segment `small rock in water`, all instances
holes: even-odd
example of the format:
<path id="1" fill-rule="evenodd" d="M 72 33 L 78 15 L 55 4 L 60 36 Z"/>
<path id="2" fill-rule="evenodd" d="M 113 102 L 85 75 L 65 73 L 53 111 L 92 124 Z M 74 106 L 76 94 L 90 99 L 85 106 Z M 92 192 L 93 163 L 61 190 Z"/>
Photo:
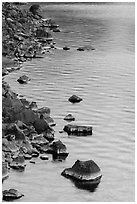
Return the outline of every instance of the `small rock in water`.
<path id="1" fill-rule="evenodd" d="M 59 132 L 60 134 L 64 132 L 65 131 L 61 130 Z"/>
<path id="2" fill-rule="evenodd" d="M 49 159 L 47 155 L 42 155 L 41 154 L 40 159 L 44 160 L 48 160 Z"/>
<path id="3" fill-rule="evenodd" d="M 70 50 L 70 48 L 66 46 L 62 48 L 64 49 L 62 50 L 67 50 L 65 51 Z"/>
<path id="4" fill-rule="evenodd" d="M 31 161 L 29 162 L 35 164 L 35 161 Z"/>
<path id="5" fill-rule="evenodd" d="M 67 126 L 66 124 L 63 130 L 68 133 L 68 135 L 84 136 L 91 135 L 92 135 L 92 126 L 85 126 L 72 124 L 68 124 Z"/>
<path id="6" fill-rule="evenodd" d="M 8 201 L 10 201 L 21 198 L 23 196 L 25 196 L 16 190 L 14 189 L 10 189 L 8 190 L 4 190 L 3 193 L 3 200 Z"/>
<path id="7" fill-rule="evenodd" d="M 77 48 L 78 51 L 84 51 L 84 48 L 82 47 Z"/>
<path id="8" fill-rule="evenodd" d="M 25 75 L 21 76 L 17 81 L 21 84 L 25 84 L 29 81 L 31 80 Z"/>
<path id="9" fill-rule="evenodd" d="M 32 155 L 28 154 L 24 154 L 24 158 L 27 160 L 31 159 L 32 157 Z"/>
<path id="10" fill-rule="evenodd" d="M 73 114 L 68 114 L 64 119 L 64 120 L 73 121 L 76 119 L 71 115 Z"/>
<path id="11" fill-rule="evenodd" d="M 68 100 L 72 103 L 77 103 L 83 100 L 82 99 L 82 98 L 79 97 L 75 95 L 72 95 Z"/>
<path id="12" fill-rule="evenodd" d="M 84 50 L 88 51 L 91 51 L 96 49 L 90 45 L 84 45 L 86 46 L 82 46 L 76 49 L 79 51 L 86 51 Z"/>

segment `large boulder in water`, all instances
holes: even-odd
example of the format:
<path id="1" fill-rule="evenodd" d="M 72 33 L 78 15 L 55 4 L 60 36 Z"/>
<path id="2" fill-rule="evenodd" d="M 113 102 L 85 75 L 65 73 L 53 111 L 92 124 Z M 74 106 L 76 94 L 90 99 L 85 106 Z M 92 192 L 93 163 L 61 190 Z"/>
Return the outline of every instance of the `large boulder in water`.
<path id="1" fill-rule="evenodd" d="M 69 134 L 67 135 L 85 136 L 90 135 L 92 135 L 92 126 L 84 125 L 70 124 L 66 124 L 68 125 L 65 125 L 63 130 Z"/>
<path id="2" fill-rule="evenodd" d="M 3 193 L 3 200 L 8 201 L 10 201 L 21 198 L 23 196 L 25 196 L 16 190 L 14 189 L 10 189 L 8 190 L 4 190 Z"/>
<path id="3" fill-rule="evenodd" d="M 70 168 L 67 168 L 60 174 L 68 178 L 74 179 L 74 180 L 79 182 L 77 183 L 83 184 L 83 189 L 84 187 L 86 188 L 87 186 L 90 190 L 90 187 L 93 191 L 93 188 L 97 186 L 100 182 L 102 176 L 101 171 L 99 167 L 93 160 L 83 161 L 77 160 L 74 165 Z"/>
<path id="4" fill-rule="evenodd" d="M 82 99 L 82 98 L 79 97 L 75 95 L 72 95 L 68 100 L 72 103 L 77 103 L 83 100 Z"/>

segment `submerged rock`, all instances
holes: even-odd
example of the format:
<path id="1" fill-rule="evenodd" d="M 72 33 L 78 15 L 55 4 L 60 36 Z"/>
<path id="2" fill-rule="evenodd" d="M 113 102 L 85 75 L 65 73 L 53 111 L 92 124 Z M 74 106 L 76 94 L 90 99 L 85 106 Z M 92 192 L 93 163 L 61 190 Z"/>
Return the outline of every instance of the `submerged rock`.
<path id="1" fill-rule="evenodd" d="M 70 121 L 74 121 L 76 119 L 71 115 L 73 114 L 67 114 L 69 115 L 65 116 L 64 120 Z"/>
<path id="2" fill-rule="evenodd" d="M 92 126 L 84 126 L 72 124 L 67 124 L 69 125 L 65 125 L 63 130 L 69 134 L 67 135 L 72 135 L 83 136 L 92 135 Z"/>
<path id="3" fill-rule="evenodd" d="M 84 187 L 93 190 L 100 182 L 102 176 L 101 171 L 99 167 L 93 160 L 83 161 L 77 160 L 74 165 L 70 168 L 67 168 L 60 174 L 68 178 L 74 179 L 74 180 L 78 182 L 79 186 L 80 186 L 81 183 L 81 186 L 83 189 Z"/>
<path id="4" fill-rule="evenodd" d="M 82 46 L 76 49 L 79 51 L 83 51 L 87 50 L 88 51 L 95 50 L 95 48 L 93 46 L 89 45 L 84 45 L 86 46 Z"/>
<path id="5" fill-rule="evenodd" d="M 75 95 L 72 95 L 68 100 L 72 103 L 77 103 L 83 100 L 82 99 L 82 98 L 79 97 Z"/>
<path id="6" fill-rule="evenodd" d="M 21 76 L 17 81 L 21 84 L 25 84 L 29 81 L 31 80 L 25 75 Z"/>
<path id="7" fill-rule="evenodd" d="M 21 198 L 23 196 L 25 196 L 16 190 L 14 189 L 10 189 L 8 190 L 4 190 L 3 193 L 3 200 L 8 201 L 10 201 Z"/>

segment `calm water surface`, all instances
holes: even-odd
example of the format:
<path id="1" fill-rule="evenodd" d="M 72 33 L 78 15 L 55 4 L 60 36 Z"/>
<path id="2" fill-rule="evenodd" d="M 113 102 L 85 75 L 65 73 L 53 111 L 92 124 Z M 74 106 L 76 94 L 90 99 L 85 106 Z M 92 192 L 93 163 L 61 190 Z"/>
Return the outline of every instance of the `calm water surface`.
<path id="1" fill-rule="evenodd" d="M 36 164 L 32 164 L 28 163 L 24 172 L 20 173 L 11 170 L 9 179 L 4 182 L 3 189 L 11 188 L 15 188 L 21 191 L 25 196 L 18 201 L 23 202 L 46 202 L 51 201 L 55 202 L 62 201 L 84 202 L 129 201 L 134 201 L 134 186 L 135 188 L 134 177 L 134 144 L 135 140 L 134 135 L 134 99 L 135 68 L 134 43 L 134 4 L 123 4 L 118 5 L 114 4 L 105 5 L 101 4 L 96 5 L 86 4 L 45 4 L 42 6 L 45 12 L 45 17 L 54 19 L 60 26 L 62 32 L 53 34 L 58 50 L 53 50 L 51 54 L 46 54 L 43 59 L 36 59 L 30 62 L 25 63 L 22 69 L 7 76 L 6 80 L 11 86 L 14 91 L 24 96 L 31 101 L 36 101 L 39 107 L 47 106 L 51 108 L 51 115 L 57 124 L 55 128 L 55 135 L 56 139 L 60 139 L 65 143 L 70 154 L 65 162 L 53 162 L 51 156 L 48 162 L 36 158 Z M 64 168 L 71 167 L 77 159 L 84 160 L 92 159 L 101 167 L 103 176 L 102 180 L 95 192 L 91 192 L 77 188 L 72 181 L 65 178 L 60 175 Z M 93 127 L 93 135 L 86 137 L 68 137 L 66 133 L 60 134 L 59 131 L 61 131 L 66 123 L 63 119 L 68 113 L 72 113 L 75 117 L 77 122 L 91 124 Z M 29 76 L 32 80 L 26 85 L 19 85 L 16 80 L 23 74 Z M 76 94 L 83 98 L 82 102 L 78 104 L 72 104 L 67 101 L 72 94 Z M 75 49 L 80 46 L 91 46 L 95 47 L 95 51 L 89 51 L 79 52 Z M 70 51 L 64 51 L 60 48 L 66 45 L 70 47 Z"/>

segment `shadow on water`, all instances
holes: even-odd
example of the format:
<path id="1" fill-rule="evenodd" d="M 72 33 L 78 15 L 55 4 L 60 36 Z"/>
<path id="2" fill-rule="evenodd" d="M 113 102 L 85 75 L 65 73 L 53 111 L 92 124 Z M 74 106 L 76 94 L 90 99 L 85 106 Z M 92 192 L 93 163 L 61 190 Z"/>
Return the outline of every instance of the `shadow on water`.
<path id="1" fill-rule="evenodd" d="M 101 176 L 98 180 L 90 182 L 88 181 L 80 181 L 76 179 L 69 176 L 64 175 L 62 174 L 65 178 L 70 179 L 72 183 L 74 183 L 75 186 L 79 189 L 86 190 L 93 193 L 94 192 L 95 192 L 98 187 L 98 186 L 100 182 Z"/>
<path id="2" fill-rule="evenodd" d="M 88 183 L 84 182 L 82 182 L 72 179 L 74 180 L 71 179 L 76 187 L 79 189 L 88 190 L 90 192 L 95 192 L 97 188 L 99 183 L 97 184 L 91 184 L 87 182 Z"/>

